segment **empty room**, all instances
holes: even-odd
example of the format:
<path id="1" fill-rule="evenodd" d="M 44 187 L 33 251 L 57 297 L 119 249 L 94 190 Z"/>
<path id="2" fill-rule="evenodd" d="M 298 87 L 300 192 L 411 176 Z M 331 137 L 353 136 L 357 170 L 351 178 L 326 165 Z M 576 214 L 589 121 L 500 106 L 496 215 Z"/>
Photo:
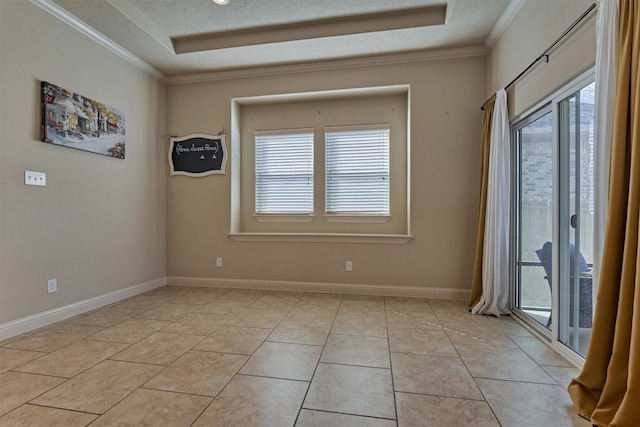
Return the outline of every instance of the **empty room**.
<path id="1" fill-rule="evenodd" d="M 639 21 L 637 3 L 631 0 L 296 0 L 0 0 L 0 426 L 398 426 L 639 426 L 640 373 L 633 361 L 640 344 L 640 293 L 635 292 L 640 200 L 637 71 Z"/>

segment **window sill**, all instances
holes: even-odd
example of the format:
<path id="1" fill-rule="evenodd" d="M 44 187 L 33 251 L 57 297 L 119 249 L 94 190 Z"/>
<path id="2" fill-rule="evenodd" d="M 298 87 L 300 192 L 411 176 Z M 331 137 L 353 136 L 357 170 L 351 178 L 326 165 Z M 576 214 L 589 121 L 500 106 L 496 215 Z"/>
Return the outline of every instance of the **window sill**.
<path id="1" fill-rule="evenodd" d="M 321 243 L 349 243 L 372 244 L 406 244 L 413 239 L 413 235 L 395 234 L 357 234 L 335 233 L 256 233 L 241 232 L 237 233 L 229 233 L 228 235 L 232 240 L 240 242 L 298 242 Z"/>
<path id="2" fill-rule="evenodd" d="M 323 215 L 325 220 L 330 223 L 370 223 L 368 224 L 377 223 L 386 223 L 391 219 L 391 215 Z"/>
<path id="3" fill-rule="evenodd" d="M 311 214 L 309 215 L 305 214 L 299 215 L 280 215 L 276 214 L 270 215 L 264 215 L 254 214 L 253 217 L 257 222 L 266 223 L 310 223 L 315 219 L 315 215 Z"/>

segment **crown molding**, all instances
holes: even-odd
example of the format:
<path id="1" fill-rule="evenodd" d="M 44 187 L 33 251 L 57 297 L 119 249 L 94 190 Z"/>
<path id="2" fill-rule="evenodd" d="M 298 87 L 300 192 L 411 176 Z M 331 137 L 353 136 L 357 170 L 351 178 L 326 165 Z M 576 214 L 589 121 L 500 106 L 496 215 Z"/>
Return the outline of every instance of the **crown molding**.
<path id="1" fill-rule="evenodd" d="M 370 67 L 414 63 L 479 56 L 486 55 L 526 0 L 512 0 L 487 39 L 483 45 L 467 47 L 431 50 L 419 50 L 396 53 L 362 56 L 363 57 L 263 66 L 231 68 L 218 71 L 168 76 L 102 34 L 50 0 L 28 0 L 33 4 L 39 7 L 62 21 L 123 59 L 165 84 L 171 85 L 272 76 Z"/>
<path id="2" fill-rule="evenodd" d="M 175 52 L 171 38 L 167 35 L 163 29 L 156 24 L 127 0 L 104 0 L 135 25 L 155 40 L 159 45 L 175 56 Z"/>
<path id="3" fill-rule="evenodd" d="M 495 44 L 514 18 L 515 16 L 524 4 L 526 0 L 511 0 L 508 5 L 484 43 L 484 45 L 488 52 Z"/>
<path id="4" fill-rule="evenodd" d="M 247 68 L 230 69 L 205 73 L 180 75 L 167 77 L 167 85 L 173 85 L 237 79 L 251 78 L 302 73 L 348 69 L 423 62 L 438 60 L 452 59 L 487 55 L 488 50 L 483 46 L 468 47 L 434 50 L 421 50 L 383 55 L 376 55 L 353 58 L 278 65 Z"/>
<path id="5" fill-rule="evenodd" d="M 62 8 L 50 0 L 28 0 L 33 4 L 44 10 L 110 51 L 141 70 L 163 83 L 167 84 L 167 76 L 149 64 L 111 40 Z"/>

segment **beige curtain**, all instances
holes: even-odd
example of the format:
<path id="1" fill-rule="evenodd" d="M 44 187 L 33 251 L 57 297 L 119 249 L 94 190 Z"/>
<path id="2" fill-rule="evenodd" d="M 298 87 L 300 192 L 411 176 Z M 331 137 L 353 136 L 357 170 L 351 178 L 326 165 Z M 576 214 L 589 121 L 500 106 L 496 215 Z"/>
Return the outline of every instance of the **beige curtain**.
<path id="1" fill-rule="evenodd" d="M 484 115 L 481 139 L 480 189 L 479 199 L 477 235 L 474 266 L 469 309 L 472 309 L 481 300 L 483 289 L 482 280 L 483 251 L 486 214 L 487 193 L 488 183 L 489 156 L 493 117 L 496 98 L 496 93 L 483 104 L 484 111 Z"/>
<path id="2" fill-rule="evenodd" d="M 590 419 L 594 425 L 612 427 L 625 427 L 640 426 L 640 289 L 636 284 L 640 282 L 639 226 L 640 208 L 640 77 L 638 73 L 640 42 L 640 14 L 635 0 L 621 0 L 619 16 L 618 59 L 616 101 L 612 131 L 608 216 L 593 329 L 584 367 L 580 375 L 570 383 L 568 389 L 579 414 Z"/>

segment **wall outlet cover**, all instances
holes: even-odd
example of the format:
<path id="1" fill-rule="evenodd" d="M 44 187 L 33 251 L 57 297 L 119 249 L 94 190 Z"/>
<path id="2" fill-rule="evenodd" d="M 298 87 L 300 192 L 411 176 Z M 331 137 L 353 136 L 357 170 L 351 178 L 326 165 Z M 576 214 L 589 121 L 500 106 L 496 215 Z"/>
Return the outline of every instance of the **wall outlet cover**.
<path id="1" fill-rule="evenodd" d="M 46 173 L 42 172 L 37 172 L 25 170 L 25 184 L 27 185 L 42 186 L 46 186 Z"/>

